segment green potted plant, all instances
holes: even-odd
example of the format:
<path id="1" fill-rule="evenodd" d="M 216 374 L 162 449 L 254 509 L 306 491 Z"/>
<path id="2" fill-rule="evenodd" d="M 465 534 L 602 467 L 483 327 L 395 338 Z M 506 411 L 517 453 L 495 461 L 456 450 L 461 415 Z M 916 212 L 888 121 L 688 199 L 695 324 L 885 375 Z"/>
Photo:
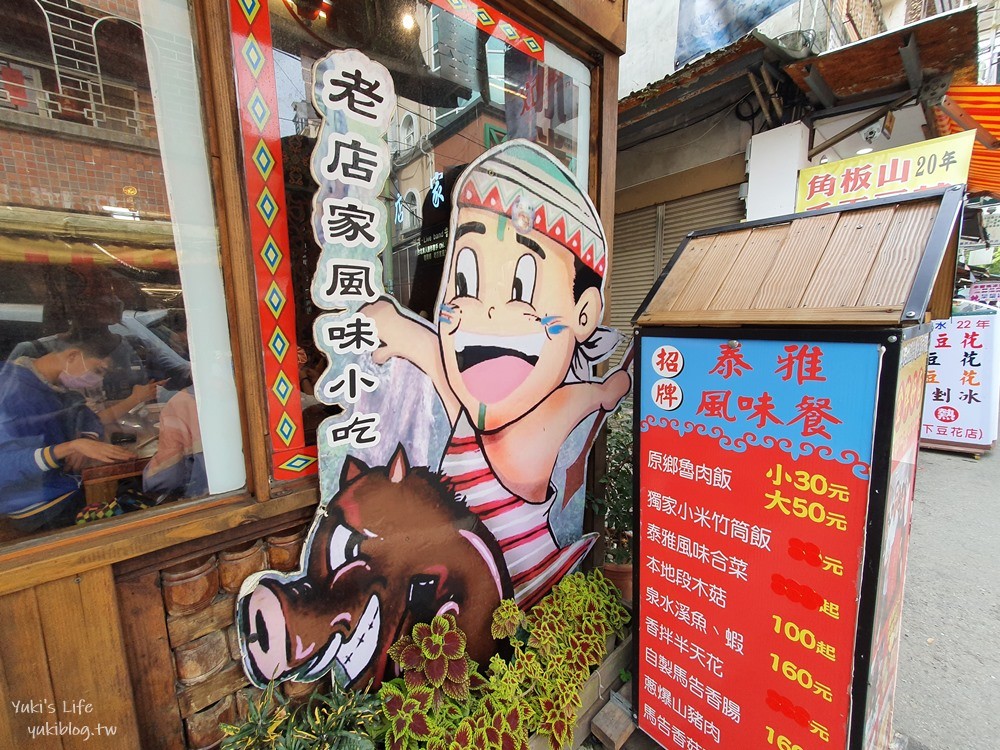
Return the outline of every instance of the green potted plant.
<path id="1" fill-rule="evenodd" d="M 531 734 L 546 736 L 550 750 L 571 747 L 583 687 L 605 657 L 613 634 L 620 637 L 630 617 L 615 589 L 599 571 L 566 575 L 530 612 L 523 612 L 513 599 L 503 600 L 493 616 L 492 637 L 507 642 L 502 655 L 493 656 L 484 674 L 466 652 L 467 639 L 452 614 L 437 615 L 428 623 L 418 623 L 391 646 L 389 653 L 401 675 L 382 684 L 378 696 L 333 685 L 329 693 L 314 693 L 305 706 L 296 706 L 270 683 L 260 695 L 248 701 L 247 717 L 238 725 L 223 724 L 223 750 L 428 750 L 528 750 Z"/>
<path id="2" fill-rule="evenodd" d="M 547 737 L 550 750 L 571 747 L 582 687 L 607 653 L 608 635 L 621 633 L 629 617 L 614 589 L 600 573 L 568 575 L 528 613 L 522 612 L 513 600 L 504 600 L 494 614 L 492 633 L 495 638 L 509 641 L 509 655 L 492 657 L 484 677 L 480 677 L 477 665 L 464 654 L 465 636 L 450 615 L 435 617 L 429 625 L 420 624 L 394 644 L 389 653 L 403 671 L 403 676 L 383 684 L 380 693 L 388 729 L 384 739 L 387 750 L 527 750 L 530 735 L 536 733 Z"/>
<path id="3" fill-rule="evenodd" d="M 402 671 L 402 677 L 383 683 L 379 693 L 382 703 L 381 709 L 387 724 L 385 743 L 386 750 L 415 750 L 422 747 L 431 750 L 449 750 L 462 723 L 468 720 L 475 711 L 484 682 L 478 673 L 477 664 L 466 655 L 466 635 L 458 626 L 453 614 L 434 616 L 430 623 L 416 623 L 409 635 L 405 634 L 390 648 L 389 655 Z"/>
<path id="4" fill-rule="evenodd" d="M 598 481 L 601 491 L 589 497 L 593 512 L 604 521 L 604 574 L 621 592 L 623 600 L 630 602 L 632 598 L 633 568 L 632 564 L 633 536 L 633 464 L 632 459 L 633 437 L 631 427 L 631 411 L 623 408 L 609 418 L 608 423 L 606 461 L 606 472 Z"/>

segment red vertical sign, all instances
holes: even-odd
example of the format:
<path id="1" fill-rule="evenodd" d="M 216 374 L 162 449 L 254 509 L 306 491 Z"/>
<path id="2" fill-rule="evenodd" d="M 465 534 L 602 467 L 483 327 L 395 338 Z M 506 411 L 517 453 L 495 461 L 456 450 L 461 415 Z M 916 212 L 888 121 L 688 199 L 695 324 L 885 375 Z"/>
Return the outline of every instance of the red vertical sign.
<path id="1" fill-rule="evenodd" d="M 638 469 L 639 489 L 639 726 L 662 745 L 687 750 L 766 748 L 846 748 L 877 387 L 881 355 L 875 344 L 644 337 L 640 349 Z"/>

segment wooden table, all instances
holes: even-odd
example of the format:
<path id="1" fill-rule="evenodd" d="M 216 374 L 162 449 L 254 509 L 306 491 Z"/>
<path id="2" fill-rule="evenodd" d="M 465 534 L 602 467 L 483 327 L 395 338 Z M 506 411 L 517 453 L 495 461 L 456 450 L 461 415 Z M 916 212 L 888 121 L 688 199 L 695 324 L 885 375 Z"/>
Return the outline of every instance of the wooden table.
<path id="1" fill-rule="evenodd" d="M 140 476 L 151 457 L 133 459 L 84 469 L 82 473 L 82 481 L 87 504 L 110 501 L 115 498 L 119 479 L 136 476 Z"/>

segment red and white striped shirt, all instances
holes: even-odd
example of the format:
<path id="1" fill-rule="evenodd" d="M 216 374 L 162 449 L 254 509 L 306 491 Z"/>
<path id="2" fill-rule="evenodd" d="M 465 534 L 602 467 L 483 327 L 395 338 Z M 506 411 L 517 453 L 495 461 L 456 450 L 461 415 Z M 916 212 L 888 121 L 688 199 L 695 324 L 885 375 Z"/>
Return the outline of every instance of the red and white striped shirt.
<path id="1" fill-rule="evenodd" d="M 529 610 L 565 575 L 576 567 L 595 542 L 598 534 L 588 534 L 566 547 L 560 549 L 549 525 L 549 514 L 555 498 L 551 497 L 542 503 L 530 503 L 507 490 L 501 483 L 487 460 L 479 434 L 475 431 L 467 414 L 462 411 L 441 462 L 441 473 L 449 479 L 457 495 L 467 503 L 468 508 L 477 514 L 499 543 L 514 587 L 515 599 L 523 610 Z"/>

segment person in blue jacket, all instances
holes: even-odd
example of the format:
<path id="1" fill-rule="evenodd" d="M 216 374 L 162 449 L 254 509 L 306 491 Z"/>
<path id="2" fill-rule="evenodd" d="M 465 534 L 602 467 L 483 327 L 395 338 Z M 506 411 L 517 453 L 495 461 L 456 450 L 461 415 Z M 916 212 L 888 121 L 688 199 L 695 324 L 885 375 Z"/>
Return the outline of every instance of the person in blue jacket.
<path id="1" fill-rule="evenodd" d="M 80 473 L 85 466 L 128 460 L 135 457 L 123 448 L 103 442 L 104 429 L 99 418 L 86 404 L 79 392 L 99 386 L 111 362 L 111 354 L 121 343 L 120 337 L 103 329 L 80 333 L 67 341 L 65 348 L 35 358 L 21 357 L 0 366 L 0 514 L 17 530 L 27 532 L 70 524 L 83 503 Z"/>

